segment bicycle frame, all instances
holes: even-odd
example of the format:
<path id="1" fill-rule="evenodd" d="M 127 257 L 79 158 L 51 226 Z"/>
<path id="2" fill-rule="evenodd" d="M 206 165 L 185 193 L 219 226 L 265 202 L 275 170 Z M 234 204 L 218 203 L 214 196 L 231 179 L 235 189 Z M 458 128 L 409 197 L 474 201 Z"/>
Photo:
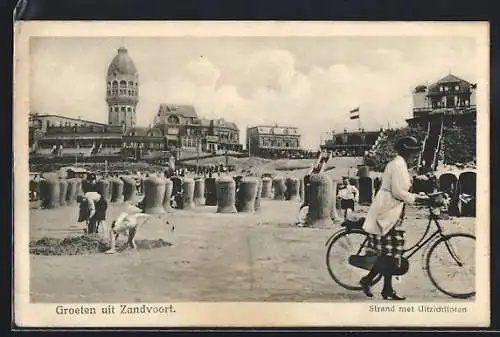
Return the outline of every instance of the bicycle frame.
<path id="1" fill-rule="evenodd" d="M 409 259 L 422 248 L 424 247 L 438 236 L 440 237 L 444 235 L 442 228 L 438 220 L 438 217 L 432 213 L 432 209 L 429 208 L 429 214 L 428 221 L 426 229 L 424 233 L 418 241 L 411 247 L 403 250 L 403 258 Z M 435 223 L 437 229 L 430 235 L 427 235 L 433 222 Z"/>
<path id="2" fill-rule="evenodd" d="M 427 226 L 425 231 L 421 238 L 411 247 L 407 249 L 403 250 L 403 258 L 409 259 L 422 248 L 437 237 L 441 237 L 444 236 L 442 228 L 438 220 L 438 216 L 432 213 L 432 209 L 428 206 L 429 213 Z M 348 229 L 343 228 L 330 236 L 326 242 L 325 246 L 327 246 L 335 236 L 344 231 L 348 231 Z M 356 254 L 360 253 L 368 242 L 368 238 L 366 238 L 360 246 Z M 432 223 L 435 223 L 437 229 L 430 235 L 428 235 Z M 452 255 L 454 255 L 451 251 Z"/>

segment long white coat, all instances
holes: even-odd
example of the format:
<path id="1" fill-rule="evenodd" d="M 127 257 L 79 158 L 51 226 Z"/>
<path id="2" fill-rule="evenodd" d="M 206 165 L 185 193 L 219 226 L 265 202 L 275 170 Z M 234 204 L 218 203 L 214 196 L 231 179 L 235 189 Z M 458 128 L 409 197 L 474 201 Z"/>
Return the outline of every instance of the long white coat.
<path id="1" fill-rule="evenodd" d="M 407 168 L 407 164 L 404 158 L 400 156 L 397 156 L 387 164 L 382 177 L 381 186 L 370 207 L 364 223 L 363 228 L 366 232 L 377 235 L 382 236 L 386 235 L 397 223 L 402 211 L 404 203 L 413 204 L 417 195 L 412 193 L 408 192 L 411 186 L 411 178 Z"/>

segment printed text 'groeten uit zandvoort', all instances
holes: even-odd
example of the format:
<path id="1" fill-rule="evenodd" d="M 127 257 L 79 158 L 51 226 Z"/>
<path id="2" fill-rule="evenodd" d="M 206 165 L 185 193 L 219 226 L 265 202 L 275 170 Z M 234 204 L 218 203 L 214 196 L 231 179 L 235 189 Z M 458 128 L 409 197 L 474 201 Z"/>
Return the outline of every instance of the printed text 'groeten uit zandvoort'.
<path id="1" fill-rule="evenodd" d="M 148 305 L 144 304 L 138 305 L 133 305 L 122 304 L 118 305 L 110 305 L 100 308 L 100 310 L 93 306 L 69 306 L 59 305 L 55 308 L 56 314 L 61 315 L 97 315 L 98 313 L 111 315 L 118 314 L 122 315 L 125 314 L 163 314 L 174 313 L 176 311 L 173 305 Z"/>

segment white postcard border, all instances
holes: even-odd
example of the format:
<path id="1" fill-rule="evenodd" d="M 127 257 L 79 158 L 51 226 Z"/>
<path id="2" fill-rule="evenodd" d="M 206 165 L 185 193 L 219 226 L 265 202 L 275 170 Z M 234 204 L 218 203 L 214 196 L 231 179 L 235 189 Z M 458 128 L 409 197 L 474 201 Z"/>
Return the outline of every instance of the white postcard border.
<path id="1" fill-rule="evenodd" d="M 109 22 L 54 22 L 19 22 L 15 23 L 14 52 L 14 108 L 13 119 L 14 137 L 13 141 L 14 163 L 14 290 L 15 294 L 14 309 L 15 322 L 18 326 L 31 327 L 96 327 L 119 326 L 123 327 L 238 326 L 306 326 L 423 327 L 482 327 L 490 325 L 490 256 L 489 245 L 490 229 L 489 170 L 490 166 L 489 151 L 489 27 L 487 22 L 262 22 Z M 153 314 L 111 315 L 98 312 L 109 303 L 99 304 L 40 304 L 30 303 L 29 280 L 29 206 L 27 198 L 28 192 L 28 151 L 29 69 L 29 39 L 36 36 L 57 37 L 103 37 L 122 36 L 129 37 L 182 36 L 320 36 L 471 36 L 478 40 L 478 81 L 482 90 L 478 90 L 477 149 L 478 168 L 476 234 L 477 239 L 476 274 L 477 295 L 474 302 L 417 303 L 409 302 L 394 304 L 400 307 L 427 305 L 433 307 L 443 306 L 466 308 L 467 313 L 405 312 L 379 313 L 370 312 L 370 305 L 393 305 L 395 302 L 329 303 L 214 303 L 203 302 L 144 304 L 159 308 L 172 305 L 176 312 Z M 59 305 L 75 308 L 80 307 L 95 307 L 98 315 L 58 315 L 55 308 Z M 119 308 L 120 304 L 112 304 Z"/>

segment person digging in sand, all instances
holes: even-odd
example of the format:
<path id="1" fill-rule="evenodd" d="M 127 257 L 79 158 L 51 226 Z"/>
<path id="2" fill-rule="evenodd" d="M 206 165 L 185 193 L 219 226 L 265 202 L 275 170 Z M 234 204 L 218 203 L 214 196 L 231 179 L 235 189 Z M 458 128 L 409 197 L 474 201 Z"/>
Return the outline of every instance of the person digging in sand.
<path id="1" fill-rule="evenodd" d="M 137 248 L 135 238 L 138 229 L 148 221 L 152 217 L 148 214 L 143 213 L 143 209 L 141 209 L 143 205 L 139 204 L 139 208 L 128 204 L 126 211 L 122 212 L 116 220 L 112 222 L 110 233 L 110 238 L 111 248 L 104 253 L 108 254 L 112 254 L 116 253 L 116 242 L 119 236 L 122 235 L 128 236 L 127 244 L 130 248 L 135 249 Z M 170 224 L 167 220 L 165 224 Z M 174 230 L 174 226 L 172 226 L 172 231 Z"/>
<path id="2" fill-rule="evenodd" d="M 135 237 L 138 229 L 149 220 L 150 216 L 148 214 L 142 213 L 142 209 L 129 205 L 126 211 L 121 213 L 117 219 L 112 222 L 110 233 L 110 237 L 111 247 L 105 254 L 111 254 L 116 253 L 116 241 L 120 235 L 124 235 L 128 236 L 127 245 L 131 248 L 136 249 Z"/>

